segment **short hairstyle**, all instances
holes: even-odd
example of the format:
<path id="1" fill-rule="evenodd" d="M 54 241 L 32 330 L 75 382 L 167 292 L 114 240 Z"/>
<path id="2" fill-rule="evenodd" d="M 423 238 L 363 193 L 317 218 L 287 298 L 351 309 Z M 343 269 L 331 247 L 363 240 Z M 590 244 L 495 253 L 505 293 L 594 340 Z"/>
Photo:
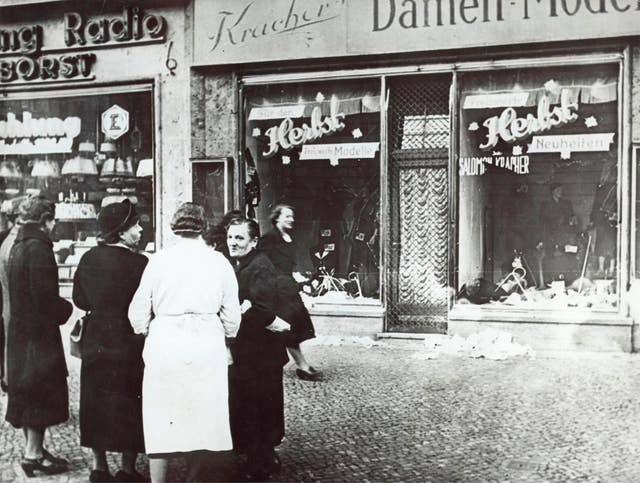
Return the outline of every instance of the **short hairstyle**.
<path id="1" fill-rule="evenodd" d="M 205 215 L 203 207 L 196 203 L 190 202 L 183 202 L 177 209 L 172 218 L 170 225 L 173 232 L 178 235 L 183 236 L 198 235 L 204 233 L 206 229 L 206 224 Z"/>
<path id="2" fill-rule="evenodd" d="M 253 239 L 260 237 L 260 230 L 258 222 L 256 220 L 242 217 L 238 217 L 240 218 L 235 218 L 231 220 L 227 228 L 232 226 L 245 225 L 247 226 L 247 230 L 250 238 Z"/>
<path id="3" fill-rule="evenodd" d="M 290 205 L 286 204 L 279 204 L 275 205 L 271 212 L 269 216 L 269 219 L 272 224 L 272 225 L 276 225 L 276 223 L 281 214 L 284 209 L 288 209 L 294 212 L 294 208 Z"/>
<path id="4" fill-rule="evenodd" d="M 19 216 L 25 224 L 28 223 L 33 223 L 43 225 L 47 222 L 55 219 L 55 203 L 49 200 L 45 197 L 41 195 L 30 196 L 22 200 L 18 208 Z"/>

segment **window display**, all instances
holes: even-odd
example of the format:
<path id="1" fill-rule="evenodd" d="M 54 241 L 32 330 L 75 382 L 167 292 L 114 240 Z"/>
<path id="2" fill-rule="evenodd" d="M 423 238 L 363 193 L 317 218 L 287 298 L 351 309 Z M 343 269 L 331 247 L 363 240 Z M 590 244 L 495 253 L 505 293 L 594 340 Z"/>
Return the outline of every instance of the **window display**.
<path id="1" fill-rule="evenodd" d="M 287 204 L 295 209 L 294 237 L 297 248 L 297 270 L 308 277 L 303 290 L 314 302 L 343 303 L 379 303 L 380 289 L 380 244 L 379 237 L 380 215 L 380 81 L 353 80 L 338 83 L 305 83 L 247 87 L 245 101 L 245 168 L 246 174 L 245 197 L 247 214 L 257 218 L 264 233 L 271 229 L 269 213 L 276 204 Z"/>
<path id="2" fill-rule="evenodd" d="M 596 310 L 616 310 L 618 301 L 618 249 L 618 65 L 570 67 L 559 69 L 513 70 L 461 75 L 460 154 L 457 163 L 459 194 L 458 297 L 460 303 L 486 303 L 508 307 L 544 309 L 582 308 Z"/>
<path id="3" fill-rule="evenodd" d="M 0 213 L 1 228 L 6 228 L 15 214 L 15 207 L 22 195 L 41 194 L 56 202 L 56 215 L 58 222 L 52 234 L 56 256 L 60 265 L 60 276 L 63 280 L 72 278 L 74 269 L 82 254 L 97 243 L 98 229 L 97 214 L 102 206 L 128 197 L 136 205 L 143 229 L 140 250 L 154 250 L 153 192 L 153 128 L 152 97 L 149 91 L 135 92 L 88 95 L 54 94 L 46 98 L 25 99 L 8 97 L 0 102 L 0 198 L 2 202 Z"/>

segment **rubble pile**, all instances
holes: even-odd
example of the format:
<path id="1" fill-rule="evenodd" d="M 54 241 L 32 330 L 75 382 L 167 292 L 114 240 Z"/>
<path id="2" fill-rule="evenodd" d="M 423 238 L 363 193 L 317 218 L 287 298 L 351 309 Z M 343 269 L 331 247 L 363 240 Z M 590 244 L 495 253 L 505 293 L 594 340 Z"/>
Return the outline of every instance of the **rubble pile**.
<path id="1" fill-rule="evenodd" d="M 503 360 L 515 357 L 535 357 L 535 352 L 529 347 L 513 342 L 513 337 L 509 333 L 493 329 L 486 329 L 481 332 L 475 333 L 466 338 L 459 335 L 440 335 L 436 334 L 426 336 L 424 343 L 424 351 L 415 354 L 414 358 L 425 360 L 434 359 L 444 356 L 483 358 L 494 360 Z"/>

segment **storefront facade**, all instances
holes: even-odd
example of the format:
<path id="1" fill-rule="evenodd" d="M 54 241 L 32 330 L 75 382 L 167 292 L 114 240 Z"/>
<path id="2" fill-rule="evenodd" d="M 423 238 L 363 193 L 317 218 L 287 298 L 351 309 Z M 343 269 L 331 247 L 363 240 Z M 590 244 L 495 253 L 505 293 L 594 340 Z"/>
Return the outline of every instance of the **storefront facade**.
<path id="1" fill-rule="evenodd" d="M 184 192 L 186 145 L 183 141 L 188 131 L 188 117 L 182 114 L 188 102 L 188 67 L 182 60 L 185 56 L 185 1 L 131 2 L 15 1 L 3 2 L 0 14 L 0 176 L 2 203 L 1 228 L 6 228 L 15 213 L 16 200 L 25 195 L 39 193 L 55 201 L 58 221 L 53 236 L 63 294 L 69 295 L 74 271 L 81 255 L 96 244 L 98 232 L 96 216 L 101 207 L 110 202 L 129 198 L 137 207 L 143 232 L 142 250 L 153 252 L 162 244 L 168 222 L 162 213 L 171 211 Z"/>
<path id="2" fill-rule="evenodd" d="M 634 25 L 640 14 L 633 2 L 553 1 L 507 5 L 500 2 L 276 1 L 260 6 L 253 2 L 193 0 L 191 7 L 193 22 L 193 64 L 191 74 L 191 150 L 194 199 L 219 197 L 218 206 L 240 208 L 257 217 L 263 230 L 269 229 L 268 212 L 279 202 L 295 207 L 299 268 L 313 277 L 304 297 L 316 320 L 339 327 L 359 327 L 364 333 L 431 332 L 467 334 L 489 326 L 512 332 L 518 341 L 543 349 L 634 350 L 634 329 L 628 292 L 636 277 L 636 172 L 634 147 L 640 140 L 637 61 L 640 53 Z M 198 173 L 208 164 L 208 184 Z"/>

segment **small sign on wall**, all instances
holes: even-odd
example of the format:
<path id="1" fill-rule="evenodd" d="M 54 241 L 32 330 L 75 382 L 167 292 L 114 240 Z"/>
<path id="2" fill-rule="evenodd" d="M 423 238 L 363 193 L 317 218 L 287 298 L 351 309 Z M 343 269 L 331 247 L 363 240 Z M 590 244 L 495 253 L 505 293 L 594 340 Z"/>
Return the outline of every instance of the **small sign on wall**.
<path id="1" fill-rule="evenodd" d="M 125 134 L 129 129 L 129 112 L 118 105 L 114 104 L 102 113 L 101 120 L 101 129 L 107 138 L 115 140 Z"/>

